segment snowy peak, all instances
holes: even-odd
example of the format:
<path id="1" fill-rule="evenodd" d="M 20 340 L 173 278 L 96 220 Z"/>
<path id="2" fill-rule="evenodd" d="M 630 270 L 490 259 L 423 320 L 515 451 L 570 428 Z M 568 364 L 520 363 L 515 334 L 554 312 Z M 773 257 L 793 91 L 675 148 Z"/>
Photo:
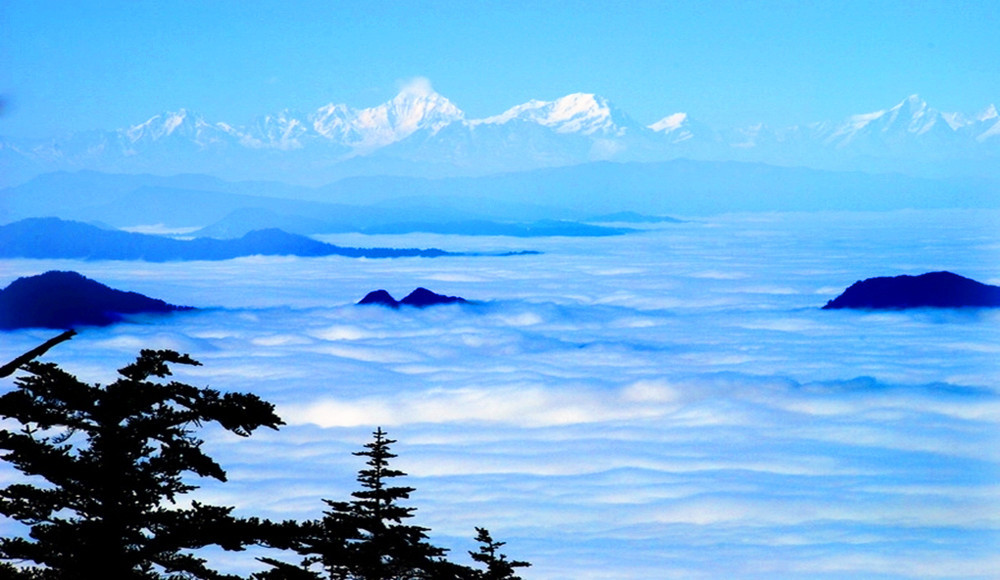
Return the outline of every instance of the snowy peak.
<path id="1" fill-rule="evenodd" d="M 192 142 L 200 147 L 204 147 L 224 139 L 227 134 L 234 134 L 232 128 L 222 123 L 213 125 L 205 121 L 201 116 L 190 113 L 185 109 L 181 109 L 175 112 L 169 112 L 154 116 L 142 123 L 117 131 L 119 138 L 130 147 L 136 145 L 158 141 L 169 138 L 187 140 Z"/>
<path id="2" fill-rule="evenodd" d="M 992 143 L 1000 142 L 1000 118 L 997 117 L 995 109 L 994 110 L 994 115 L 982 120 L 979 125 L 986 126 L 984 130 L 979 131 L 979 134 L 975 137 L 978 142 L 982 143 L 989 141 Z"/>
<path id="3" fill-rule="evenodd" d="M 205 121 L 201 116 L 184 109 L 162 113 L 125 129 L 58 136 L 49 142 L 0 142 L 0 164 L 19 180 L 46 171 L 89 169 L 111 172 L 149 172 L 208 173 L 235 178 L 283 179 L 292 174 L 313 182 L 375 172 L 437 176 L 509 172 L 595 161 L 660 161 L 679 158 L 726 161 L 746 161 L 825 168 L 908 172 L 931 175 L 952 173 L 1000 178 L 1000 115 L 995 105 L 970 113 L 940 112 L 915 94 L 877 111 L 804 125 L 758 125 L 716 129 L 677 111 L 643 127 L 602 97 L 591 93 L 573 93 L 551 101 L 531 100 L 493 116 L 469 120 L 456 105 L 433 89 L 429 80 L 417 78 L 405 84 L 390 100 L 364 109 L 333 103 L 303 113 L 287 109 L 260 117 L 244 125 Z"/>
<path id="4" fill-rule="evenodd" d="M 668 133 L 681 129 L 687 121 L 687 113 L 679 112 L 667 116 L 648 126 L 648 128 L 655 132 Z"/>
<path id="5" fill-rule="evenodd" d="M 1000 135 L 1000 116 L 995 105 L 992 104 L 972 116 L 967 116 L 960 113 L 941 113 L 952 130 L 958 132 L 962 132 L 974 135 L 976 140 L 981 143 Z"/>
<path id="6" fill-rule="evenodd" d="M 880 129 L 885 132 L 897 127 L 904 127 L 907 132 L 918 134 L 923 134 L 931 130 L 943 117 L 937 110 L 930 108 L 926 102 L 915 94 L 909 97 L 889 110 L 888 114 L 885 118 L 887 122 Z"/>
<path id="7" fill-rule="evenodd" d="M 838 129 L 837 133 L 848 135 L 869 128 L 885 132 L 904 124 L 908 130 L 919 133 L 924 128 L 929 117 L 932 125 L 935 119 L 931 118 L 936 111 L 929 109 L 926 102 L 914 93 L 890 109 L 855 115 L 850 116 L 844 124 Z"/>
<path id="8" fill-rule="evenodd" d="M 992 104 L 975 116 L 975 119 L 980 122 L 987 121 L 995 120 L 1000 116 L 995 105 Z"/>
<path id="9" fill-rule="evenodd" d="M 373 109 L 367 109 L 362 113 L 368 113 L 369 118 L 375 118 L 387 123 L 398 138 L 402 138 L 422 129 L 428 129 L 435 133 L 448 124 L 464 119 L 464 113 L 449 100 L 432 89 L 429 82 L 424 79 L 419 79 L 408 84 L 391 101 Z"/>
<path id="10" fill-rule="evenodd" d="M 664 136 L 674 143 L 679 143 L 693 138 L 695 134 L 691 121 L 687 113 L 679 112 L 667 116 L 648 126 L 647 129 Z"/>
<path id="11" fill-rule="evenodd" d="M 393 99 L 378 106 L 359 110 L 351 109 L 345 105 L 331 104 L 320 108 L 310 117 L 310 125 L 315 132 L 329 139 L 334 139 L 352 147 L 367 149 L 375 148 L 399 141 L 420 130 L 428 130 L 433 134 L 445 126 L 464 118 L 464 113 L 449 100 L 435 91 L 426 79 L 417 79 L 407 84 Z"/>
<path id="12" fill-rule="evenodd" d="M 636 123 L 604 98 L 591 93 L 573 93 L 552 101 L 532 100 L 513 107 L 498 115 L 467 121 L 462 110 L 435 90 L 427 79 L 417 78 L 406 83 L 392 99 L 374 107 L 355 109 L 343 104 L 328 104 L 309 114 L 299 114 L 286 110 L 259 118 L 248 127 L 236 127 L 223 123 L 211 124 L 183 109 L 154 116 L 143 123 L 118 132 L 122 141 L 130 147 L 167 138 L 191 140 L 201 147 L 227 140 L 252 149 L 296 150 L 315 142 L 331 145 L 348 155 L 364 155 L 423 131 L 432 137 L 452 123 L 473 130 L 479 125 L 507 126 L 508 130 L 518 130 L 517 123 L 528 123 L 549 129 L 556 135 L 577 135 L 607 144 L 626 135 L 657 134 L 667 143 L 676 144 L 703 136 L 726 141 L 734 149 L 754 149 L 766 142 L 786 142 L 804 135 L 841 150 L 864 142 L 869 149 L 888 142 L 900 144 L 907 140 L 932 137 L 938 141 L 961 134 L 980 142 L 996 142 L 1000 132 L 1000 115 L 993 104 L 974 115 L 937 111 L 915 93 L 890 108 L 851 116 L 841 121 L 814 123 L 804 130 L 796 127 L 774 130 L 764 127 L 745 127 L 730 130 L 724 135 L 696 123 L 684 112 L 672 113 L 645 127 Z"/>
<path id="13" fill-rule="evenodd" d="M 411 132 L 420 129 L 428 128 L 435 131 L 452 122 L 464 119 L 464 113 L 448 99 L 435 91 L 426 79 L 416 79 L 408 84 L 387 104 L 390 115 L 398 129 Z"/>
<path id="14" fill-rule="evenodd" d="M 185 109 L 181 109 L 176 112 L 170 112 L 154 116 L 144 122 L 130 127 L 123 132 L 132 143 L 145 139 L 156 140 L 164 137 L 170 135 L 189 120 L 189 115 Z"/>
<path id="15" fill-rule="evenodd" d="M 929 106 L 919 95 L 913 94 L 889 109 L 851 116 L 841 123 L 826 126 L 833 128 L 826 132 L 825 142 L 843 147 L 852 142 L 863 139 L 901 139 L 903 135 L 920 136 L 933 132 L 949 134 L 966 124 L 963 116 L 956 113 L 943 113 Z"/>
<path id="16" fill-rule="evenodd" d="M 514 121 L 530 122 L 551 128 L 559 133 L 576 133 L 586 135 L 623 136 L 633 123 L 630 119 L 602 97 L 587 93 L 574 93 L 553 101 L 545 101 L 533 100 L 514 107 L 499 115 L 475 121 L 471 124 L 504 124 Z"/>
<path id="17" fill-rule="evenodd" d="M 351 125 L 354 114 L 346 105 L 331 103 L 318 109 L 310 118 L 312 129 L 317 133 L 329 139 L 340 139 L 345 137 L 351 130 Z"/>
<path id="18" fill-rule="evenodd" d="M 307 124 L 300 120 L 299 116 L 286 109 L 274 115 L 268 115 L 258 119 L 252 130 L 242 136 L 244 144 L 255 147 L 268 146 L 283 150 L 297 149 L 303 146 L 300 139 L 310 131 Z"/>

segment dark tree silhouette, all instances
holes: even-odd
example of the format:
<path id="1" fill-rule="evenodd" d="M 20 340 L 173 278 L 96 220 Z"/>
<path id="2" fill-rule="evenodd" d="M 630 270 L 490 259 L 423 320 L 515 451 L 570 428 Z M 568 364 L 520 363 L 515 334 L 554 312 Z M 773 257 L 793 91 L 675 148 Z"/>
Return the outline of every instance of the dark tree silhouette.
<path id="1" fill-rule="evenodd" d="M 479 551 L 469 553 L 472 559 L 486 566 L 486 571 L 476 571 L 476 578 L 483 580 L 522 580 L 515 573 L 515 568 L 528 567 L 532 564 L 522 561 L 510 560 L 498 550 L 506 543 L 494 541 L 487 529 L 476 527 L 477 534 L 476 541 L 480 543 Z"/>
<path id="2" fill-rule="evenodd" d="M 395 479 L 405 476 L 404 472 L 390 467 L 389 461 L 397 456 L 389 451 L 395 440 L 389 439 L 380 427 L 373 434 L 375 439 L 354 455 L 367 458 L 366 467 L 359 471 L 357 479 L 361 489 L 352 493 L 353 500 L 347 502 L 324 500 L 328 508 L 321 520 L 304 524 L 296 551 L 306 557 L 298 567 L 270 559 L 261 559 L 274 567 L 254 577 L 264 580 L 307 580 L 325 578 L 336 580 L 474 580 L 485 577 L 479 571 L 447 561 L 444 557 L 446 550 L 428 543 L 427 528 L 406 523 L 416 509 L 402 505 L 414 488 L 392 484 Z M 493 557 L 499 562 L 505 562 L 504 557 Z"/>
<path id="3" fill-rule="evenodd" d="M 367 458 L 366 467 L 359 471 L 357 479 L 362 489 L 352 493 L 354 500 L 349 503 L 326 501 L 330 509 L 324 514 L 323 525 L 333 542 L 328 544 L 328 548 L 338 548 L 327 554 L 323 554 L 323 565 L 332 578 L 358 580 L 381 580 L 439 578 L 445 550 L 431 545 L 427 540 L 427 528 L 403 523 L 414 515 L 415 508 L 403 506 L 401 502 L 408 499 L 414 488 L 393 485 L 394 480 L 407 474 L 389 466 L 389 461 L 397 456 L 389 450 L 396 441 L 388 438 L 379 427 L 373 434 L 375 439 L 353 455 Z M 341 539 L 346 540 L 342 553 L 339 544 Z"/>
<path id="4" fill-rule="evenodd" d="M 73 329 L 65 331 L 56 337 L 55 337 L 19 356 L 4 365 L 0 366 L 0 379 L 12 375 L 19 368 L 23 365 L 46 353 L 51 348 L 61 343 L 70 339 L 77 334 Z"/>
<path id="5" fill-rule="evenodd" d="M 232 508 L 193 503 L 188 507 L 176 507 L 177 498 L 197 487 L 183 480 L 185 473 L 226 481 L 224 470 L 200 449 L 202 443 L 191 432 L 206 423 L 216 423 L 239 436 L 247 436 L 260 427 L 276 428 L 282 424 L 270 404 L 251 394 L 226 393 L 175 382 L 156 381 L 171 375 L 168 364 L 199 365 L 198 361 L 169 350 L 143 350 L 135 362 L 119 370 L 120 378 L 106 386 L 86 384 L 52 364 L 29 362 L 20 367 L 28 373 L 15 379 L 16 388 L 0 396 L 0 414 L 6 428 L 0 430 L 2 457 L 29 478 L 0 490 L 0 514 L 29 526 L 30 537 L 0 538 L 0 576 L 43 580 L 98 577 L 120 579 L 236 578 L 211 570 L 206 562 L 189 551 L 213 544 L 232 551 L 263 541 L 275 531 L 270 523 L 231 515 Z"/>

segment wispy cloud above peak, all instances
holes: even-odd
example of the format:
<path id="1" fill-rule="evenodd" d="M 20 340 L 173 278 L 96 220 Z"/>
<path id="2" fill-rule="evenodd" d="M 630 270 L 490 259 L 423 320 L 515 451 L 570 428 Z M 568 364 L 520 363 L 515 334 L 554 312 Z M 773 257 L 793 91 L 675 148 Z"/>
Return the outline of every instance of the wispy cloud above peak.
<path id="1" fill-rule="evenodd" d="M 398 93 L 401 95 L 406 95 L 420 97 L 424 97 L 437 94 L 433 87 L 432 82 L 426 77 L 418 76 L 402 80 L 398 82 Z"/>

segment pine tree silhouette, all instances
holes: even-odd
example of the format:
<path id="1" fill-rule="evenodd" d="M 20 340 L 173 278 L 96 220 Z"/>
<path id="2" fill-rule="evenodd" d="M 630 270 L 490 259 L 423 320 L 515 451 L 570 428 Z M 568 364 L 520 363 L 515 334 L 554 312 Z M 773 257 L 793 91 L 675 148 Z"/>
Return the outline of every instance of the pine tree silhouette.
<path id="1" fill-rule="evenodd" d="M 357 479 L 362 489 L 352 493 L 353 500 L 348 506 L 328 503 L 334 509 L 326 513 L 334 525 L 348 522 L 357 526 L 358 536 L 351 544 L 353 561 L 357 564 L 350 577 L 362 580 L 377 580 L 431 578 L 445 551 L 428 543 L 426 533 L 429 529 L 403 522 L 413 517 L 414 508 L 404 506 L 401 502 L 408 499 L 414 488 L 393 485 L 394 480 L 407 474 L 389 466 L 389 461 L 397 456 L 389 450 L 396 441 L 386 437 L 380 426 L 373 434 L 375 440 L 365 445 L 365 451 L 354 452 L 354 456 L 367 457 L 366 468 L 360 470 Z"/>
<path id="2" fill-rule="evenodd" d="M 395 440 L 389 439 L 380 427 L 373 434 L 375 439 L 353 455 L 367 458 L 365 465 L 358 473 L 357 480 L 361 489 L 352 493 L 352 501 L 323 500 L 328 507 L 322 520 L 305 524 L 296 550 L 305 557 L 299 567 L 269 559 L 261 559 L 274 567 L 254 577 L 260 580 L 291 580 L 329 578 L 335 580 L 470 580 L 476 578 L 477 571 L 448 561 L 443 557 L 447 551 L 428 542 L 427 528 L 407 523 L 416 509 L 403 505 L 415 488 L 393 484 L 395 480 L 407 474 L 390 466 L 389 461 L 397 456 L 389 450 Z M 317 565 L 322 568 L 322 574 L 316 570 Z"/>
<path id="3" fill-rule="evenodd" d="M 514 568 L 529 567 L 530 563 L 522 561 L 511 561 L 503 554 L 498 551 L 506 542 L 496 542 L 491 536 L 488 530 L 484 528 L 476 527 L 477 534 L 476 541 L 480 543 L 479 551 L 469 553 L 473 560 L 486 565 L 486 571 L 477 571 L 476 578 L 483 580 L 522 580 L 514 572 Z"/>
<path id="4" fill-rule="evenodd" d="M 86 384 L 52 364 L 29 362 L 21 366 L 29 375 L 15 378 L 16 388 L 0 397 L 0 415 L 5 421 L 0 436 L 1 456 L 23 474 L 44 480 L 42 485 L 28 479 L 0 489 L 0 513 L 29 527 L 30 536 L 0 539 L 0 576 L 40 580 L 97 577 L 119 579 L 200 578 L 212 579 L 235 578 L 214 571 L 189 551 L 213 544 L 232 551 L 260 542 L 273 532 L 270 522 L 233 517 L 231 508 L 192 503 L 190 507 L 174 507 L 177 498 L 197 488 L 183 479 L 185 473 L 226 481 L 224 469 L 201 450 L 202 441 L 193 436 L 193 429 L 211 421 L 236 434 L 246 437 L 260 427 L 276 428 L 282 424 L 270 404 L 251 394 L 225 394 L 176 382 L 155 381 L 170 376 L 169 364 L 199 365 L 197 361 L 172 351 L 143 350 L 135 362 L 119 370 L 120 378 L 106 386 Z M 13 566 L 9 562 L 35 564 Z"/>

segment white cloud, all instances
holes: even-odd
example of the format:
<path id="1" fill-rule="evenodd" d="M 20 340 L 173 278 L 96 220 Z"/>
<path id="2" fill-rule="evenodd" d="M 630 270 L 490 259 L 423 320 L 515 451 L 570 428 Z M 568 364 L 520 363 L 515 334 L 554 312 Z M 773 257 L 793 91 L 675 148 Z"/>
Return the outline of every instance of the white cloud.
<path id="1" fill-rule="evenodd" d="M 225 390 L 247 390 L 275 403 L 289 426 L 243 439 L 206 431 L 206 444 L 231 475 L 227 484 L 203 483 L 202 498 L 282 517 L 315 517 L 323 507 L 319 498 L 344 497 L 354 488 L 359 450 L 377 424 L 387 428 L 412 486 L 420 521 L 450 541 L 474 535 L 473 526 L 484 525 L 508 545 L 510 555 L 535 563 L 524 575 L 533 579 L 835 577 L 986 578 L 997 563 L 1000 503 L 1000 405 L 995 312 L 964 314 L 830 312 L 818 310 L 833 291 L 866 276 L 944 268 L 984 280 L 997 279 L 996 230 L 948 213 L 902 212 L 893 214 L 724 216 L 619 238 L 514 240 L 417 236 L 391 238 L 395 245 L 476 249 L 503 243 L 546 251 L 535 257 L 379 260 L 258 258 L 221 263 L 153 264 L 4 261 L 0 270 L 13 277 L 60 267 L 182 304 L 227 306 L 150 323 L 89 330 L 46 355 L 87 380 L 107 381 L 143 347 L 172 348 L 190 353 L 205 366 L 175 369 L 178 380 Z M 354 307 L 353 303 L 377 287 L 402 295 L 419 286 L 485 303 L 423 310 Z M 0 352 L 7 360 L 49 337 L 47 332 L 25 331 L 6 334 Z M 375 246 L 390 238 L 353 236 L 348 245 Z"/>

